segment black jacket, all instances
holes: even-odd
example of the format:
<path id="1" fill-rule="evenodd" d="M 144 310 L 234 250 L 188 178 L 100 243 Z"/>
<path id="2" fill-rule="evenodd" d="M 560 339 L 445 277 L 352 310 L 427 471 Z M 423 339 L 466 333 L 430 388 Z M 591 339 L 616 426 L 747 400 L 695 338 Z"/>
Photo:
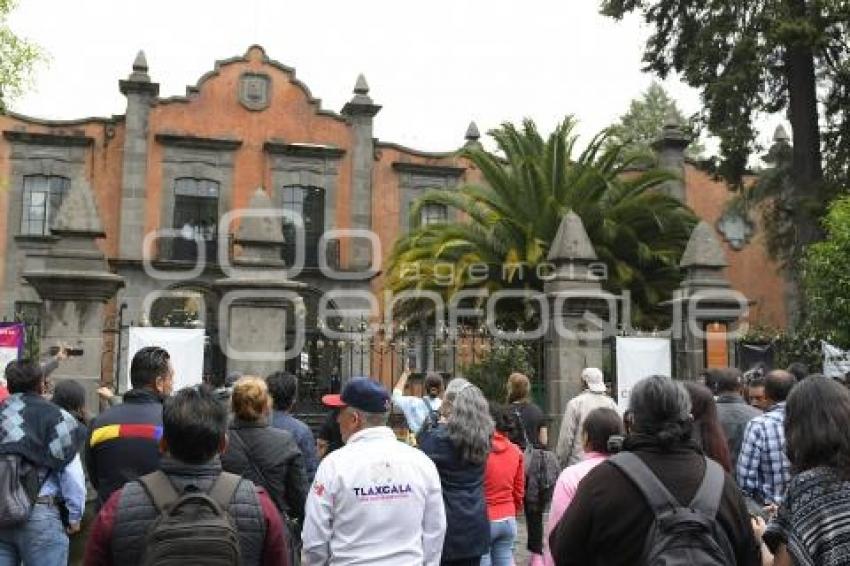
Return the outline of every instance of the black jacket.
<path id="1" fill-rule="evenodd" d="M 275 505 L 290 518 L 303 520 L 307 490 L 306 475 L 302 455 L 292 434 L 269 426 L 266 420 L 251 422 L 244 421 L 234 418 L 229 430 L 227 447 L 221 458 L 222 466 L 224 470 L 244 477 L 265 488 Z"/>
<path id="2" fill-rule="evenodd" d="M 123 403 L 109 408 L 93 420 L 90 427 L 91 432 L 86 447 L 86 464 L 90 480 L 97 490 L 99 504 L 103 504 L 113 492 L 127 482 L 158 469 L 160 460 L 159 442 L 162 432 L 162 400 L 153 392 L 142 389 L 133 389 L 124 394 Z"/>
<path id="3" fill-rule="evenodd" d="M 590 471 L 582 480 L 570 505 L 550 535 L 550 549 L 557 566 L 640 566 L 647 534 L 653 520 L 653 515 L 641 492 L 619 469 L 609 462 L 603 462 Z M 664 451 L 651 440 L 636 435 L 627 439 L 624 449 L 629 450 L 641 458 L 680 503 L 686 504 L 692 500 L 703 478 L 706 462 L 695 445 L 682 445 Z M 748 513 L 741 495 L 731 476 L 727 474 L 717 516 L 719 523 L 726 533 L 735 553 L 737 566 L 757 566 L 761 564 L 760 547 L 753 533 Z"/>
<path id="4" fill-rule="evenodd" d="M 490 526 L 487 514 L 483 485 L 484 481 L 485 464 L 477 465 L 462 459 L 459 452 L 449 438 L 446 426 L 442 424 L 427 430 L 418 437 L 419 447 L 434 461 L 441 479 L 447 526 L 442 555 L 442 561 L 483 556 L 488 550 L 490 545 Z"/>
<path id="5" fill-rule="evenodd" d="M 723 429 L 727 439 L 733 468 L 735 467 L 742 445 L 744 431 L 748 422 L 761 414 L 759 410 L 748 405 L 740 395 L 732 393 L 724 393 L 717 398 L 717 411 L 718 419 Z"/>

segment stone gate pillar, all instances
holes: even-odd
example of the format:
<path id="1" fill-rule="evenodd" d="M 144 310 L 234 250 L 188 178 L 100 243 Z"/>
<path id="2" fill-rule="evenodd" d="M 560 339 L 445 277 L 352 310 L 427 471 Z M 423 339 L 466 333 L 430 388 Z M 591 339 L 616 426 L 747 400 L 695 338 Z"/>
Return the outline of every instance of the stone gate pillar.
<path id="1" fill-rule="evenodd" d="M 568 212 L 563 218 L 549 252 L 548 261 L 555 265 L 556 270 L 551 279 L 545 283 L 544 288 L 550 307 L 550 321 L 546 339 L 547 349 L 545 360 L 547 402 L 546 411 L 550 418 L 550 445 L 555 445 L 566 402 L 583 390 L 580 375 L 585 367 L 602 367 L 603 339 L 612 329 L 600 328 L 600 322 L 616 314 L 616 306 L 611 312 L 600 282 L 604 274 L 595 252 L 580 217 L 573 212 Z"/>
<path id="2" fill-rule="evenodd" d="M 219 318 L 221 347 L 227 359 L 227 370 L 263 377 L 274 371 L 285 369 L 282 357 L 289 341 L 294 338 L 296 324 L 303 324 L 303 303 L 300 299 L 299 290 L 305 288 L 303 284 L 287 280 L 281 273 L 284 266 L 281 256 L 284 241 L 280 219 L 268 195 L 262 188 L 257 188 L 250 201 L 248 209 L 257 214 L 242 216 L 234 241 L 242 252 L 231 261 L 234 269 L 229 277 L 215 281 L 214 285 L 222 294 Z"/>
<path id="3" fill-rule="evenodd" d="M 749 302 L 739 293 L 732 290 L 724 272 L 728 264 L 724 251 L 717 238 L 714 228 L 705 221 L 700 221 L 693 231 L 679 265 L 685 271 L 685 277 L 671 304 L 673 308 L 674 374 L 676 378 L 694 380 L 707 366 L 709 361 L 707 357 L 709 337 L 707 331 L 708 325 L 719 324 L 732 334 L 737 328 L 739 319 L 746 314 Z M 726 341 L 726 359 L 718 361 L 725 366 L 735 366 L 735 341 L 719 333 L 719 339 Z"/>
<path id="4" fill-rule="evenodd" d="M 123 277 L 110 272 L 105 256 L 94 241 L 105 236 L 93 195 L 87 181 L 75 180 L 59 211 L 52 233 L 58 238 L 47 252 L 34 252 L 28 255 L 23 277 L 34 287 L 44 302 L 44 321 L 42 333 L 42 350 L 59 342 L 84 350 L 83 355 L 66 359 L 51 376 L 54 381 L 71 378 L 77 379 L 87 389 L 87 408 L 95 413 L 98 406 L 96 390 L 100 385 L 102 374 L 104 315 L 105 303 L 111 299 L 124 284 Z"/>

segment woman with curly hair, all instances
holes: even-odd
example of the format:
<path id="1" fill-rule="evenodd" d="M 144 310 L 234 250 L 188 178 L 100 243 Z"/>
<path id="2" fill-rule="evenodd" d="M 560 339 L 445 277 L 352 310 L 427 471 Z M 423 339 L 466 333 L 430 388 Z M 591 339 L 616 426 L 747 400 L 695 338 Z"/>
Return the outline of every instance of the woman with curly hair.
<path id="1" fill-rule="evenodd" d="M 434 461 L 441 478 L 447 525 L 442 554 L 441 564 L 455 566 L 478 565 L 482 556 L 488 552 L 490 544 L 490 529 L 484 492 L 484 480 L 485 466 L 490 453 L 494 424 L 488 409 L 488 404 L 480 389 L 463 378 L 457 378 L 448 383 L 441 409 L 441 422 L 435 427 L 430 428 L 421 433 L 418 442 L 421 449 Z"/>

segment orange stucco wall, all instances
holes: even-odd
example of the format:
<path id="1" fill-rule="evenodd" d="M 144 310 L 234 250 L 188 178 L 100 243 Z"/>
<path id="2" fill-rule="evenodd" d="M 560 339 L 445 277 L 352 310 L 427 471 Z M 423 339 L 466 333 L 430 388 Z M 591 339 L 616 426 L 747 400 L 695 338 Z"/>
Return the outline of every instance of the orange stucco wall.
<path id="1" fill-rule="evenodd" d="M 244 58 L 219 65 L 186 98 L 160 99 L 151 107 L 148 125 L 148 152 L 144 227 L 146 232 L 162 227 L 162 162 L 165 149 L 154 137 L 159 133 L 180 134 L 203 138 L 228 138 L 241 140 L 242 144 L 235 150 L 231 191 L 233 207 L 245 207 L 253 191 L 260 186 L 271 189 L 271 161 L 263 146 L 268 141 L 307 143 L 336 147 L 345 151 L 338 165 L 335 218 L 326 219 L 328 226 L 346 228 L 351 226 L 352 175 L 354 134 L 352 125 L 342 117 L 319 112 L 318 103 L 292 73 L 268 62 L 261 48 L 252 47 Z M 93 119 L 61 124 L 14 116 L 0 116 L 0 129 L 59 134 L 81 134 L 94 138 L 94 144 L 86 149 L 86 174 L 92 186 L 106 235 L 100 246 L 112 258 L 118 253 L 118 238 L 121 219 L 121 189 L 125 130 L 122 117 L 112 120 Z M 396 162 L 433 166 L 465 167 L 467 171 L 457 180 L 459 184 L 480 181 L 480 173 L 454 153 L 428 154 L 381 142 L 375 150 L 372 178 L 372 228 L 380 240 L 383 258 L 387 258 L 400 233 L 401 198 L 399 185 L 401 176 L 392 166 Z M 736 251 L 724 243 L 730 265 L 728 275 L 734 287 L 756 302 L 751 311 L 751 321 L 781 326 L 785 324 L 782 281 L 775 264 L 767 257 L 761 237 L 757 236 L 742 251 Z M 714 225 L 731 195 L 725 184 L 715 181 L 708 175 L 688 165 L 685 172 L 688 203 L 698 215 Z M 261 111 L 250 111 L 240 104 L 237 94 L 240 75 L 247 71 L 262 71 L 271 81 L 269 106 Z M 7 259 L 8 190 L 21 190 L 10 186 L 0 192 L 0 286 Z M 9 142 L 0 136 L 0 183 L 9 176 Z M 380 275 L 371 282 L 373 290 L 380 291 L 384 277 Z M 344 264 L 348 245 L 343 241 L 342 252 Z"/>
<path id="2" fill-rule="evenodd" d="M 739 291 L 755 303 L 750 305 L 749 323 L 785 327 L 787 321 L 784 299 L 784 283 L 777 263 L 770 258 L 765 248 L 764 237 L 758 226 L 758 214 L 751 214 L 755 227 L 754 236 L 742 250 L 735 250 L 718 235 L 722 242 L 728 261 L 727 276 L 733 288 Z M 734 195 L 725 183 L 716 180 L 710 175 L 688 164 L 685 168 L 685 182 L 687 194 L 687 203 L 699 217 L 714 225 L 723 214 L 726 204 Z"/>

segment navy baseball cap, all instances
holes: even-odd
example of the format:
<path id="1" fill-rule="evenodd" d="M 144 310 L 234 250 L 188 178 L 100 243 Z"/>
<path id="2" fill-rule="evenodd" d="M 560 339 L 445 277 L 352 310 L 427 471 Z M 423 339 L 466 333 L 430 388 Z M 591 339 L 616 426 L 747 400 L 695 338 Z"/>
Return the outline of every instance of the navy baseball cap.
<path id="1" fill-rule="evenodd" d="M 348 381 L 340 394 L 330 394 L 322 397 L 322 403 L 327 406 L 337 408 L 352 407 L 368 413 L 384 413 L 390 410 L 390 396 L 386 389 L 379 383 L 367 377 L 357 377 Z"/>

